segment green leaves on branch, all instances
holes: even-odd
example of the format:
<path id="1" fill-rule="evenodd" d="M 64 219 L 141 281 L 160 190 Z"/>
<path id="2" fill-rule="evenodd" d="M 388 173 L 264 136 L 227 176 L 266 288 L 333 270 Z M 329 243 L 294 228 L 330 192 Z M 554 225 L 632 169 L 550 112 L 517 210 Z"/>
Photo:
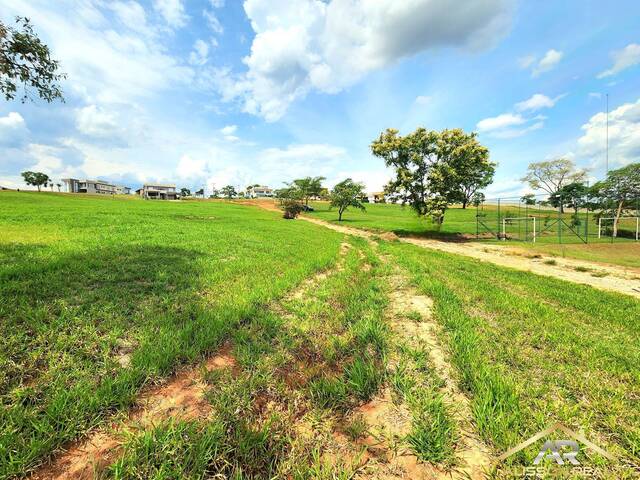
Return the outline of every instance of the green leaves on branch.
<path id="1" fill-rule="evenodd" d="M 22 103 L 31 98 L 30 90 L 35 90 L 39 97 L 50 103 L 57 99 L 64 100 L 59 82 L 67 76 L 58 72 L 59 62 L 50 58 L 50 50 L 38 37 L 34 32 L 29 19 L 17 16 L 16 21 L 18 28 L 13 28 L 0 22 L 0 94 L 4 94 L 6 101 L 15 99 L 19 85 L 23 87 Z"/>
<path id="2" fill-rule="evenodd" d="M 414 132 L 401 137 L 396 129 L 387 129 L 371 145 L 373 155 L 383 159 L 386 165 L 395 169 L 395 178 L 390 181 L 385 188 L 385 192 L 393 199 L 409 205 L 420 215 L 430 217 L 438 224 L 442 224 L 446 210 L 451 203 L 461 202 L 465 208 L 479 190 L 484 188 L 492 182 L 495 171 L 496 164 L 489 161 L 489 150 L 478 142 L 475 133 L 467 133 L 460 129 L 446 129 L 440 132 L 419 128 Z"/>

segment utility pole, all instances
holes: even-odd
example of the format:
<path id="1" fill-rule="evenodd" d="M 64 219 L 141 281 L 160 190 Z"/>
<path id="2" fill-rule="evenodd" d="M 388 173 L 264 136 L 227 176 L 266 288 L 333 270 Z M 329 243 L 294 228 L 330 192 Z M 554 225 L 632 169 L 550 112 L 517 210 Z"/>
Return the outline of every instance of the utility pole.
<path id="1" fill-rule="evenodd" d="M 607 92 L 606 97 L 606 172 L 608 175 L 609 167 L 609 95 Z"/>

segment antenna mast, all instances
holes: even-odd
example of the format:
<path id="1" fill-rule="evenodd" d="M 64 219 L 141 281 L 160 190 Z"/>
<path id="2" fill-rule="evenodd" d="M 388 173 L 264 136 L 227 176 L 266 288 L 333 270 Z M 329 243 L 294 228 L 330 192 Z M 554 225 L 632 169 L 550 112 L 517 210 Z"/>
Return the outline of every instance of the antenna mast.
<path id="1" fill-rule="evenodd" d="M 606 97 L 606 172 L 608 175 L 609 167 L 609 95 L 607 92 Z"/>

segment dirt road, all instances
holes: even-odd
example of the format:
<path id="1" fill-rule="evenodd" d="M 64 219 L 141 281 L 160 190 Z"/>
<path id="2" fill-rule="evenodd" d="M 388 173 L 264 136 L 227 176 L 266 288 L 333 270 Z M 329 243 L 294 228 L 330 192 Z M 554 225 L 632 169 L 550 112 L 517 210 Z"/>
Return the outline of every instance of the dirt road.
<path id="1" fill-rule="evenodd" d="M 378 237 L 385 239 L 395 239 L 421 247 L 462 255 L 498 265 L 556 278 L 576 283 L 588 285 L 603 290 L 621 293 L 633 296 L 640 299 L 640 275 L 636 270 L 610 265 L 605 265 L 582 260 L 570 259 L 556 259 L 551 257 L 535 256 L 497 245 L 491 245 L 469 242 L 446 242 L 437 240 L 411 237 L 397 237 L 392 233 L 379 234 L 361 229 L 334 224 L 305 215 L 300 215 L 300 219 L 346 234 L 367 238 Z M 280 211 L 272 201 L 255 201 L 250 204 L 272 211 Z"/>

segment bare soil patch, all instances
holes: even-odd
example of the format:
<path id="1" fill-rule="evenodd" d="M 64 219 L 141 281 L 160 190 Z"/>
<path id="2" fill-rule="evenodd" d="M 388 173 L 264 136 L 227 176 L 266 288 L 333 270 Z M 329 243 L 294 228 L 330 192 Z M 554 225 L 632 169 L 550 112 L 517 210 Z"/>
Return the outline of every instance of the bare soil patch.
<path id="1" fill-rule="evenodd" d="M 186 420 L 205 417 L 210 413 L 210 404 L 205 400 L 206 385 L 202 377 L 203 369 L 207 371 L 236 367 L 235 359 L 230 355 L 230 346 L 225 346 L 219 354 L 207 360 L 205 364 L 179 372 L 168 383 L 150 389 L 142 393 L 135 407 L 124 422 L 114 422 L 107 428 L 93 432 L 87 439 L 74 443 L 59 456 L 33 474 L 31 478 L 38 480 L 53 480 L 92 479 L 98 471 L 113 463 L 121 453 L 123 433 L 145 430 L 167 419 Z"/>

